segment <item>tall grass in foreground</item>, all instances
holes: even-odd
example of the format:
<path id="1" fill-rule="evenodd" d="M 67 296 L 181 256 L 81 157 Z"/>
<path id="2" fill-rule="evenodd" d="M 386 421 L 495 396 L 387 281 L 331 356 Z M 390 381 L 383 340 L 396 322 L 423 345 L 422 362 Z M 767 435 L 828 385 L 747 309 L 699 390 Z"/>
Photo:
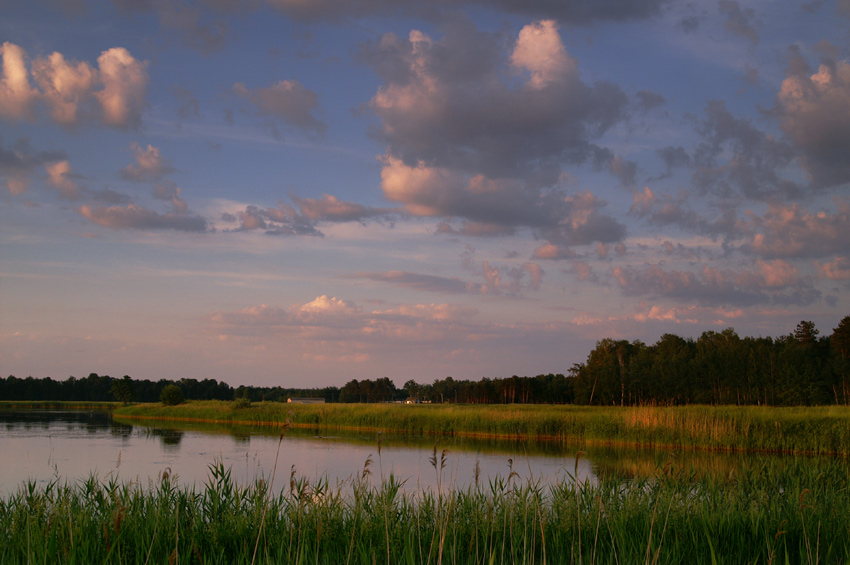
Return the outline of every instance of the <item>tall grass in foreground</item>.
<path id="1" fill-rule="evenodd" d="M 669 464 L 660 467 L 652 478 L 628 482 L 604 479 L 594 484 L 577 483 L 568 475 L 555 485 L 518 481 L 515 474 L 486 481 L 477 478 L 468 488 L 455 489 L 445 471 L 445 454 L 434 450 L 432 465 L 442 487 L 408 494 L 396 476 L 375 477 L 377 464 L 369 459 L 359 475 L 335 485 L 298 476 L 292 468 L 288 485 L 279 493 L 270 492 L 267 482 L 261 480 L 247 486 L 237 486 L 222 463 L 211 464 L 208 482 L 198 489 L 181 487 L 167 471 L 154 483 L 145 485 L 90 478 L 77 484 L 24 485 L 16 494 L 0 501 L 0 563 L 250 563 L 256 545 L 258 563 L 326 563 L 330 564 L 415 563 L 580 563 L 584 564 L 669 563 L 850 563 L 850 496 L 848 468 L 845 462 L 754 467 L 723 480 L 700 477 Z"/>
<path id="2" fill-rule="evenodd" d="M 596 407 L 561 405 L 432 405 L 354 404 L 298 405 L 272 402 L 241 404 L 219 401 L 196 401 L 173 407 L 151 404 L 131 406 L 117 409 L 115 415 L 125 417 L 278 425 L 291 415 L 293 425 L 329 429 L 381 430 L 411 434 L 480 435 L 522 438 L 548 438 L 571 442 L 605 443 L 727 450 L 850 455 L 850 408 L 837 406 L 803 408 L 711 406 L 655 407 Z"/>

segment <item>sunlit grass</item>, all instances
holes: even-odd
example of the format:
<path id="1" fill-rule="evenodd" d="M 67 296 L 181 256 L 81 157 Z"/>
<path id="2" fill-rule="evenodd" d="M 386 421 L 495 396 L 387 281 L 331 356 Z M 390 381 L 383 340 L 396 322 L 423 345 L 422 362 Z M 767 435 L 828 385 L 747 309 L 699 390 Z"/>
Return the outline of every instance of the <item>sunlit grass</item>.
<path id="1" fill-rule="evenodd" d="M 31 482 L 0 502 L 0 563 L 252 563 L 256 546 L 256 563 L 766 563 L 850 563 L 850 494 L 847 462 L 835 460 L 813 465 L 806 461 L 743 468 L 733 477 L 698 476 L 669 462 L 658 467 L 649 478 L 625 482 L 606 478 L 594 483 L 577 483 L 569 472 L 554 484 L 518 480 L 515 474 L 483 481 L 479 476 L 469 487 L 456 488 L 446 468 L 446 453 L 434 449 L 431 462 L 439 487 L 418 492 L 402 488 L 403 481 L 391 475 L 382 477 L 380 456 L 365 463 L 362 472 L 336 484 L 302 477 L 293 469 L 273 483 L 274 476 L 240 487 L 221 463 L 211 463 L 207 483 L 197 488 L 184 487 L 167 471 L 149 484 L 123 483 L 91 477 L 77 483 L 37 486 Z"/>
<path id="2" fill-rule="evenodd" d="M 837 406 L 804 408 L 703 406 L 665 407 L 601 407 L 534 405 L 429 405 L 361 404 L 298 405 L 269 402 L 238 405 L 232 402 L 212 401 L 196 401 L 173 407 L 151 404 L 123 407 L 114 411 L 119 416 L 195 421 L 241 423 L 256 425 L 277 425 L 290 418 L 294 426 L 331 429 L 381 430 L 421 435 L 436 434 L 458 435 L 463 434 L 525 439 L 548 438 L 572 442 L 728 450 L 850 455 L 850 408 Z"/>

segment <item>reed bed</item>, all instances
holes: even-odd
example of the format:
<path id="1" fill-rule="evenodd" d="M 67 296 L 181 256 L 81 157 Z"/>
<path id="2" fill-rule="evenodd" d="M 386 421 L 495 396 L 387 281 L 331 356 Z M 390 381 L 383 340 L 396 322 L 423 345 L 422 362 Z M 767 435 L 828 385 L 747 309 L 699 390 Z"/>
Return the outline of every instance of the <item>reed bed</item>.
<path id="1" fill-rule="evenodd" d="M 562 405 L 431 405 L 353 404 L 300 405 L 271 402 L 255 403 L 212 401 L 197 401 L 175 406 L 144 404 L 119 408 L 114 413 L 123 417 L 262 425 L 279 425 L 289 418 L 297 426 L 325 429 L 379 430 L 422 435 L 475 435 L 524 439 L 547 438 L 573 443 L 600 443 L 718 450 L 850 455 L 850 408 L 841 406 L 796 408 L 774 407 L 687 406 L 679 407 L 597 407 Z"/>
<path id="2" fill-rule="evenodd" d="M 593 483 L 576 482 L 568 472 L 557 483 L 520 482 L 514 473 L 457 489 L 446 468 L 447 454 L 435 448 L 431 460 L 439 487 L 432 490 L 409 492 L 397 476 L 380 476 L 380 458 L 366 461 L 361 473 L 335 485 L 298 476 L 294 468 L 275 488 L 274 475 L 246 486 L 237 485 L 221 462 L 211 463 L 208 481 L 198 488 L 182 486 L 166 469 L 156 481 L 127 483 L 93 477 L 72 484 L 55 481 L 41 487 L 31 483 L 0 502 L 0 563 L 247 563 L 410 564 L 581 563 L 587 564 L 746 563 L 850 563 L 850 496 L 848 466 L 839 460 L 748 467 L 732 478 L 701 477 L 670 462 L 658 467 L 651 478 L 626 482 L 603 478 Z"/>

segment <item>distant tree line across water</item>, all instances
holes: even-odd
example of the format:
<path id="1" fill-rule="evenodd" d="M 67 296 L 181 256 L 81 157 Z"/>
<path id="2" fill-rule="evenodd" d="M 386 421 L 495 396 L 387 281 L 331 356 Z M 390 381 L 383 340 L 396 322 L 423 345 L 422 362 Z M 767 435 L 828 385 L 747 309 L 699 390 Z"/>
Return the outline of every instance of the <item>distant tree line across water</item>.
<path id="1" fill-rule="evenodd" d="M 212 400 L 286 401 L 290 397 L 322 398 L 327 402 L 394 402 L 412 399 L 420 402 L 501 404 L 522 403 L 571 403 L 587 405 L 692 404 L 799 405 L 850 404 L 850 316 L 845 316 L 830 336 L 820 336 L 813 322 L 801 321 L 793 333 L 778 337 L 740 337 L 731 327 L 720 332 L 706 331 L 695 340 L 665 333 L 655 344 L 607 338 L 598 342 L 584 363 L 573 365 L 566 374 L 542 374 L 532 377 L 483 378 L 479 380 L 436 379 L 432 384 L 421 384 L 409 379 L 400 389 L 388 378 L 352 380 L 341 387 L 301 388 L 240 386 L 235 388 L 214 379 L 138 380 L 97 375 L 60 381 L 49 378 L 0 378 L 0 400 L 157 402 L 168 385 L 178 385 L 185 399 Z"/>

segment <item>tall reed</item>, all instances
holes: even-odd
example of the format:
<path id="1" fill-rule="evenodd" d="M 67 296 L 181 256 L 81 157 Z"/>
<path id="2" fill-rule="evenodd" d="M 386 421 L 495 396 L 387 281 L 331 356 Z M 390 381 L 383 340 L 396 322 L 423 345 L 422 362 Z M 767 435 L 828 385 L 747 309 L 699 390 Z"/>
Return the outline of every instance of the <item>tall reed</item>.
<path id="1" fill-rule="evenodd" d="M 626 482 L 604 477 L 596 482 L 576 482 L 575 475 L 565 474 L 558 483 L 545 486 L 533 480 L 520 481 L 512 472 L 458 489 L 449 480 L 436 489 L 407 492 L 392 475 L 380 482 L 371 475 L 371 460 L 357 476 L 331 486 L 324 478 L 309 480 L 292 472 L 288 488 L 270 492 L 271 481 L 260 480 L 245 486 L 237 485 L 221 462 L 211 464 L 209 480 L 200 488 L 179 486 L 179 479 L 168 473 L 146 484 L 91 477 L 76 483 L 25 484 L 14 494 L 0 500 L 0 563 L 212 563 L 251 563 L 255 546 L 257 563 L 371 563 L 387 559 L 392 563 L 656 563 L 847 563 L 850 559 L 850 478 L 846 462 L 831 461 L 755 465 L 741 470 L 733 477 L 702 476 L 669 460 L 649 478 Z M 435 449 L 435 472 L 443 468 L 443 453 Z"/>
<path id="2" fill-rule="evenodd" d="M 421 405 L 353 404 L 297 405 L 270 402 L 241 405 L 219 401 L 200 401 L 172 407 L 155 404 L 122 407 L 113 412 L 120 418 L 149 418 L 153 419 L 279 425 L 292 413 L 297 426 L 332 429 L 382 430 L 422 435 L 473 435 L 507 437 L 522 439 L 547 438 L 579 443 L 603 443 L 726 450 L 850 455 L 850 408 L 840 406 L 804 408 L 705 406 L 661 407 L 593 407 L 558 405 Z"/>

